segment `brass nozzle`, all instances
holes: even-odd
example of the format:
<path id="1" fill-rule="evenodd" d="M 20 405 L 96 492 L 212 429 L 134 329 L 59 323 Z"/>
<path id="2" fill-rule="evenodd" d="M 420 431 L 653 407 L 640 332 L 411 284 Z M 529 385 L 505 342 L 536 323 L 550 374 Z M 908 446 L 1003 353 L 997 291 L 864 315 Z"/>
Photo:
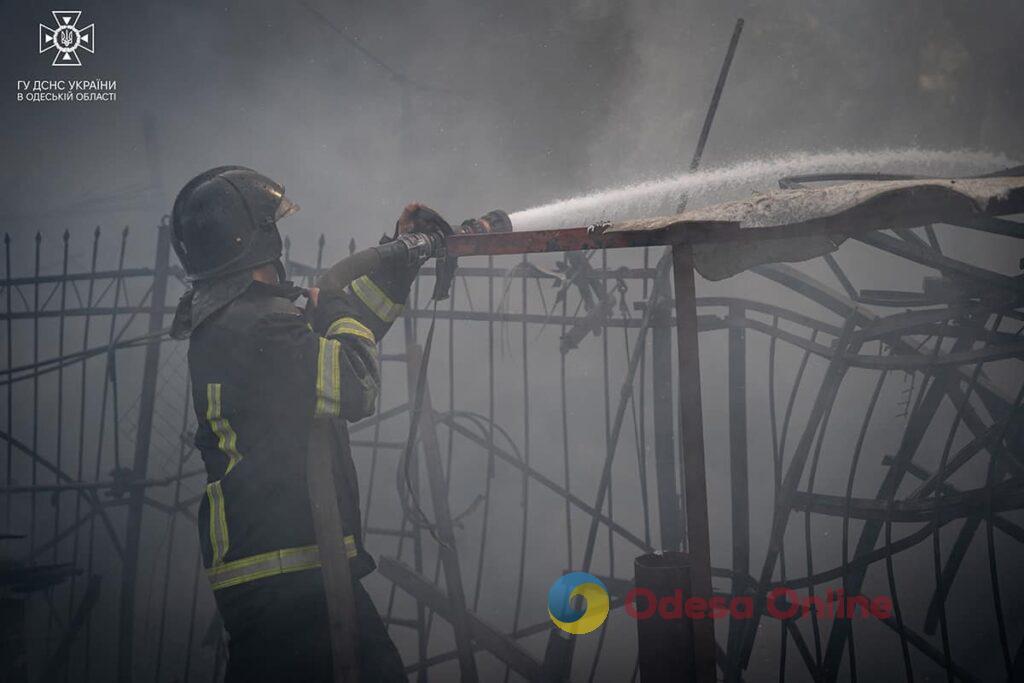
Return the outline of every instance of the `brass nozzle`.
<path id="1" fill-rule="evenodd" d="M 470 219 L 463 221 L 456 231 L 458 233 L 469 233 L 474 234 L 489 233 L 512 232 L 512 225 L 508 214 L 500 210 L 493 210 L 481 217 Z"/>

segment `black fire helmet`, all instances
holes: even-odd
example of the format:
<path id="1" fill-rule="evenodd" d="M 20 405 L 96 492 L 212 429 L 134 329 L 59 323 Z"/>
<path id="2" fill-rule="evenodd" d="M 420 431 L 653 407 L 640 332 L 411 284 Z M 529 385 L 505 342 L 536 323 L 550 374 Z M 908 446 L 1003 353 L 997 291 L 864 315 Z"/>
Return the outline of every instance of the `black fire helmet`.
<path id="1" fill-rule="evenodd" d="M 298 206 L 285 197 L 283 186 L 251 169 L 239 166 L 222 166 L 207 171 L 190 180 L 177 195 L 172 212 L 172 245 L 190 280 L 200 283 L 254 268 L 267 263 L 278 263 L 282 253 L 282 241 L 276 222 L 298 210 Z"/>

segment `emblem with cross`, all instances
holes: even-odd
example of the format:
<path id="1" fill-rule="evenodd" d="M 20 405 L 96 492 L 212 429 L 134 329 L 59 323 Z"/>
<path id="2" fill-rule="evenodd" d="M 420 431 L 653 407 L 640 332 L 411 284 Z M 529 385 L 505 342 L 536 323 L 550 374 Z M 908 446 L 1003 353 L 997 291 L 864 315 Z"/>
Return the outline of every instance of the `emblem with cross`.
<path id="1" fill-rule="evenodd" d="M 79 29 L 77 25 L 82 11 L 50 11 L 56 23 L 56 27 L 50 27 L 40 23 L 39 28 L 39 50 L 40 54 L 53 49 L 57 50 L 51 66 L 81 66 L 81 61 L 78 55 L 79 48 L 90 53 L 94 53 L 95 34 L 94 23 Z"/>

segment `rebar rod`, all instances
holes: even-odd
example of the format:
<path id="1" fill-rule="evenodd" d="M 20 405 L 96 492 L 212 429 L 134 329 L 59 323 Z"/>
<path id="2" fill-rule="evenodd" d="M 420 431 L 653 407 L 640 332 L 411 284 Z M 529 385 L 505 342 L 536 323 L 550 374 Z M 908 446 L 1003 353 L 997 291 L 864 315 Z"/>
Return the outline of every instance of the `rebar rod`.
<path id="1" fill-rule="evenodd" d="M 744 24 L 744 20 L 740 18 L 736 21 L 723 64 L 720 70 L 709 106 L 704 119 L 696 147 L 689 168 L 692 173 L 700 167 L 706 144 L 721 98 L 732 63 Z M 681 213 L 685 210 L 687 199 L 685 194 L 680 200 L 676 213 Z"/>

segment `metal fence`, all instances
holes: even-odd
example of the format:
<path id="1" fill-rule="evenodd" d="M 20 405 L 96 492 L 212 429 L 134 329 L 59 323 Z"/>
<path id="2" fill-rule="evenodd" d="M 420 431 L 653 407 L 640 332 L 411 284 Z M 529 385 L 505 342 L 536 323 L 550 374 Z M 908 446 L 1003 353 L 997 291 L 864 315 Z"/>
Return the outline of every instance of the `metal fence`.
<path id="1" fill-rule="evenodd" d="M 1005 607 L 1006 584 L 1021 568 L 1022 450 L 1019 289 L 998 286 L 945 253 L 930 227 L 861 237 L 870 246 L 939 272 L 919 293 L 867 290 L 830 255 L 823 258 L 838 289 L 786 264 L 753 269 L 773 290 L 698 299 L 701 354 L 722 372 L 705 382 L 724 408 L 705 411 L 705 431 L 725 459 L 709 468 L 709 485 L 729 502 L 711 507 L 715 595 L 756 597 L 756 619 L 718 622 L 718 664 L 725 677 L 853 679 L 877 670 L 877 652 L 889 650 L 907 676 L 945 671 L 951 679 L 979 680 L 1020 667 L 1021 624 Z M 612 256 L 606 251 L 538 258 L 463 258 L 452 298 L 435 307 L 425 301 L 433 271 L 426 267 L 402 321 L 383 343 L 384 389 L 377 415 L 351 427 L 369 547 L 380 559 L 371 590 L 416 680 L 478 669 L 482 679 L 512 674 L 536 681 L 543 667 L 571 667 L 574 678 L 621 680 L 635 675 L 636 627 L 620 610 L 632 581 L 632 557 L 656 549 L 686 549 L 675 410 L 680 390 L 671 379 L 674 320 L 665 258 L 647 248 Z M 93 233 L 85 269 L 68 265 L 73 236 L 35 240 L 28 250 L 5 238 L 3 399 L 4 403 L 3 586 L 5 681 L 63 677 L 67 680 L 211 680 L 222 674 L 227 649 L 196 552 L 195 512 L 205 479 L 191 442 L 193 429 L 184 346 L 164 336 L 182 275 L 170 264 L 165 224 L 160 226 L 153 266 L 127 267 L 129 233 Z M 578 641 L 567 662 L 551 662 L 544 595 L 551 582 L 564 570 L 589 570 L 606 582 L 615 611 L 599 635 Z M 791 587 L 801 599 L 840 588 L 852 596 L 880 585 L 896 602 L 890 619 L 774 619 L 760 607 L 772 588 Z M 416 455 L 410 466 L 400 463 L 426 323 L 438 325 Z M 287 245 L 288 271 L 302 284 L 326 265 L 324 238 L 301 258 Z M 426 518 L 405 515 L 397 501 L 405 471 L 422 495 Z M 969 634 L 956 621 L 973 608 Z"/>

